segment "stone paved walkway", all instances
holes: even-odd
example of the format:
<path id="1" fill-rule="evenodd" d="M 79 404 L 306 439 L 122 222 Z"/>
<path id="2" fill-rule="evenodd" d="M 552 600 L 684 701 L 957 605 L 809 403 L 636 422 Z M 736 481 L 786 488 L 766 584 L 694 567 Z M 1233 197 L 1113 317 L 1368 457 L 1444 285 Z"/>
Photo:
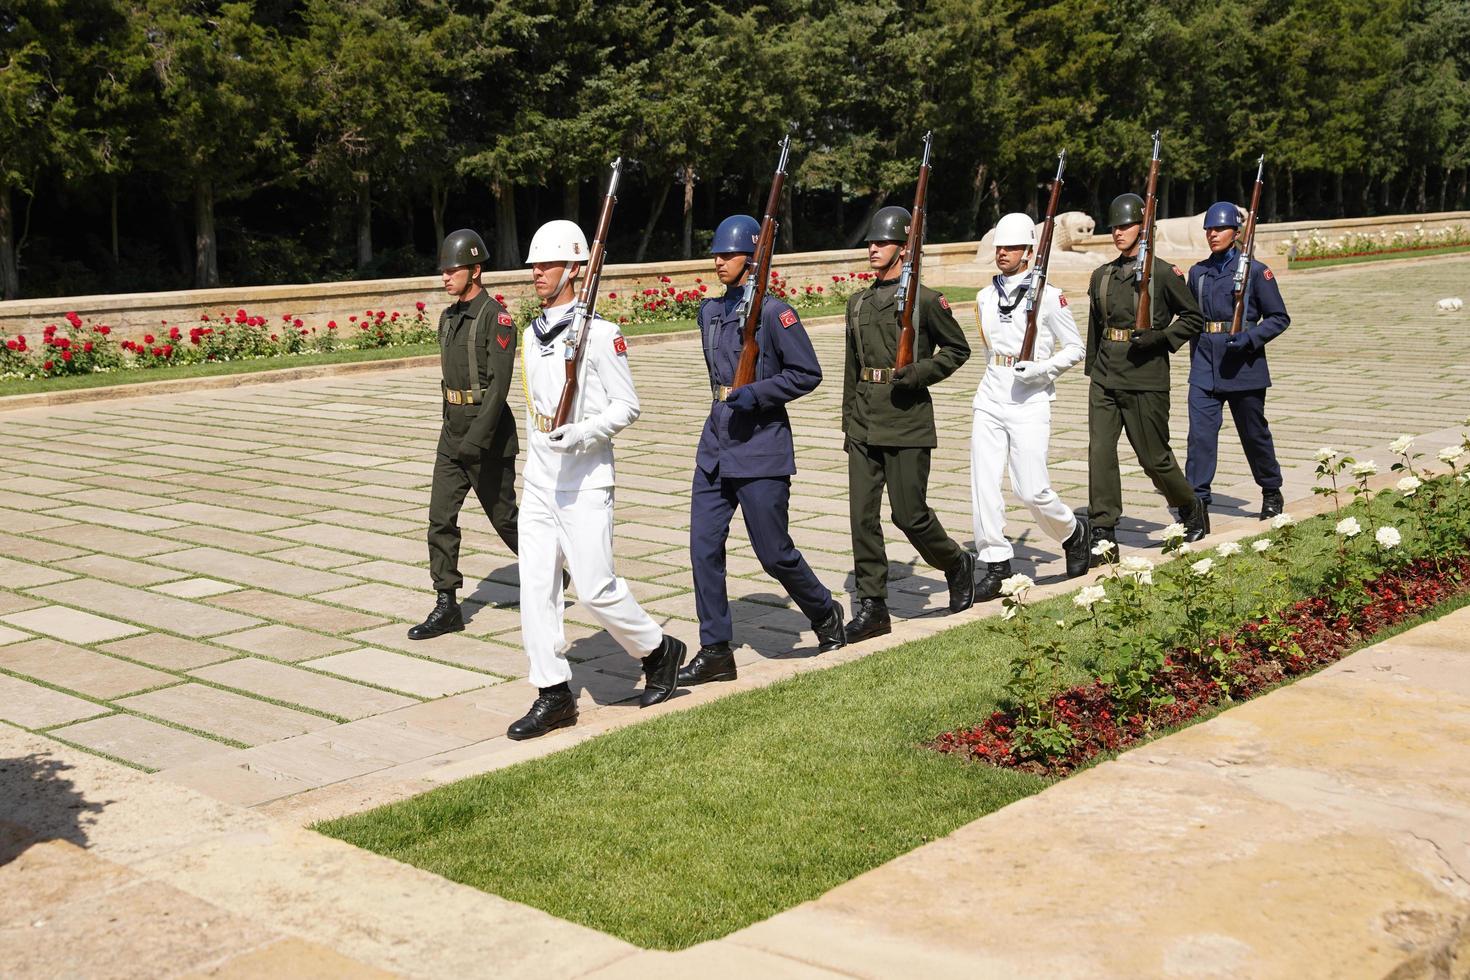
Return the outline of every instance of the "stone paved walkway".
<path id="1" fill-rule="evenodd" d="M 502 731 L 531 698 L 519 645 L 515 567 L 481 514 L 466 511 L 467 631 L 416 644 L 403 635 L 430 607 L 423 529 L 438 411 L 434 373 L 410 370 L 0 414 L 0 721 L 119 761 L 225 800 L 306 819 L 358 809 L 446 779 L 551 751 L 636 717 L 637 663 L 614 646 L 579 605 L 567 610 L 584 723 L 528 746 L 508 743 Z M 1323 443 L 1376 453 L 1398 432 L 1441 433 L 1470 413 L 1469 313 L 1437 314 L 1434 299 L 1464 289 L 1470 260 L 1461 258 L 1282 277 L 1295 325 L 1274 347 L 1271 415 L 1292 498 L 1309 491 L 1312 453 Z M 681 339 L 631 350 L 644 416 L 620 438 L 617 549 L 621 570 L 650 612 L 691 645 L 697 636 L 687 558 L 687 482 L 706 397 L 697 342 Z M 850 585 L 845 472 L 838 422 L 841 329 L 817 326 L 813 334 L 830 381 L 793 411 L 802 471 L 793 482 L 793 535 L 824 581 L 841 593 Z M 681 696 L 671 708 L 880 648 L 872 643 L 814 663 L 807 623 L 761 572 L 737 522 L 732 534 L 731 580 L 742 665 L 741 684 Z M 970 540 L 967 436 L 970 399 L 981 371 L 978 358 L 935 392 L 942 444 L 935 456 L 930 497 L 952 534 Z M 1052 448 L 1053 483 L 1069 505 L 1085 505 L 1085 380 L 1075 371 L 1060 384 Z M 891 643 L 941 629 L 942 578 L 890 535 L 895 612 L 908 619 Z M 1124 543 L 1138 544 L 1170 519 L 1140 471 L 1128 466 Z M 1217 486 L 1221 517 L 1243 516 L 1259 504 L 1237 445 L 1227 432 Z M 1055 545 L 1040 539 L 1024 512 L 1012 511 L 1023 571 L 1056 575 Z M 1184 356 L 1176 362 L 1175 444 L 1182 454 Z"/>

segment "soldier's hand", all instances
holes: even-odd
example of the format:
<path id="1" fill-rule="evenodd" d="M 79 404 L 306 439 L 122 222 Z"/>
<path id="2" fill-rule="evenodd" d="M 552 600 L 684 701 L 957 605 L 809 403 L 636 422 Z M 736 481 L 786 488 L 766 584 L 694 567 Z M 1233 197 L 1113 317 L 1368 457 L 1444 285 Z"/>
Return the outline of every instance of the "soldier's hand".
<path id="1" fill-rule="evenodd" d="M 1226 347 L 1231 350 L 1248 351 L 1251 347 L 1248 336 L 1243 332 L 1227 335 Z"/>
<path id="2" fill-rule="evenodd" d="M 732 391 L 727 397 L 726 402 L 734 411 L 743 412 L 750 412 L 758 409 L 758 399 L 751 385 L 746 385 Z"/>
<path id="3" fill-rule="evenodd" d="M 1041 385 L 1051 382 L 1050 369 L 1044 364 L 1033 361 L 1020 361 L 1013 366 L 1018 380 L 1029 385 Z"/>
<path id="4" fill-rule="evenodd" d="M 573 452 L 582 446 L 589 438 L 589 433 L 582 423 L 570 423 L 553 430 L 547 435 L 552 449 L 559 452 Z"/>
<path id="5" fill-rule="evenodd" d="M 462 441 L 458 449 L 457 456 L 460 462 L 466 466 L 477 465 L 485 451 L 485 447 L 474 445 L 466 439 Z"/>
<path id="6" fill-rule="evenodd" d="M 1153 351 L 1167 344 L 1167 338 L 1163 331 L 1151 328 L 1140 331 L 1135 331 L 1130 338 L 1131 346 L 1142 351 Z"/>
<path id="7" fill-rule="evenodd" d="M 895 387 L 905 390 L 915 390 L 923 387 L 917 364 L 910 364 L 896 370 L 892 379 L 892 383 Z"/>

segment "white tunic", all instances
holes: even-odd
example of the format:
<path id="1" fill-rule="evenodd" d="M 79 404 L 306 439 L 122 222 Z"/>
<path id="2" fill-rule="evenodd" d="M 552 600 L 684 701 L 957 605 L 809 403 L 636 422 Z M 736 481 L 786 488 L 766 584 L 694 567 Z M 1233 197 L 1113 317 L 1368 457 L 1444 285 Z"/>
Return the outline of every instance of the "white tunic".
<path id="1" fill-rule="evenodd" d="M 581 367 L 578 397 L 573 419 L 589 426 L 598 438 L 591 444 L 567 453 L 552 449 L 547 433 L 539 431 L 532 411 L 549 418 L 555 415 L 565 385 L 565 330 L 543 345 L 529 326 L 524 333 L 522 345 L 522 378 L 530 407 L 526 421 L 527 436 L 523 480 L 526 485 L 557 491 L 613 488 L 615 481 L 612 436 L 639 418 L 640 408 L 626 353 L 626 344 L 615 325 L 598 317 L 587 325 L 587 343 Z M 554 324 L 571 312 L 572 303 L 545 309 L 546 322 Z"/>
<path id="2" fill-rule="evenodd" d="M 976 393 L 974 404 L 978 408 L 984 399 L 1017 405 L 1042 396 L 1051 401 L 1055 398 L 1054 380 L 1064 371 L 1083 360 L 1085 352 L 1073 315 L 1061 290 L 1049 284 L 1043 289 L 1033 361 L 1046 365 L 1050 381 L 1045 384 L 1028 385 L 1018 380 L 1012 366 L 995 364 L 992 355 L 1019 356 L 1026 328 L 1026 314 L 1023 294 L 1027 284 L 1028 273 L 1012 277 L 996 276 L 992 284 L 978 293 L 977 300 L 983 342 L 988 349 L 986 373 Z M 1002 304 L 1011 308 L 1009 315 L 1002 314 Z"/>

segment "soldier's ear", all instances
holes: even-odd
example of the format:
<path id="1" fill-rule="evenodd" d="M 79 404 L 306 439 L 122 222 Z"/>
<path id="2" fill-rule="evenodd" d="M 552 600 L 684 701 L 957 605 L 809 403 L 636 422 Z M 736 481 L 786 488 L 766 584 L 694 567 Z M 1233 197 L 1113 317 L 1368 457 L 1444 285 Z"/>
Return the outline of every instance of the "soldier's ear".
<path id="1" fill-rule="evenodd" d="M 472 270 L 470 276 L 471 281 L 478 283 L 481 277 L 482 271 L 482 266 L 478 264 L 471 267 Z"/>

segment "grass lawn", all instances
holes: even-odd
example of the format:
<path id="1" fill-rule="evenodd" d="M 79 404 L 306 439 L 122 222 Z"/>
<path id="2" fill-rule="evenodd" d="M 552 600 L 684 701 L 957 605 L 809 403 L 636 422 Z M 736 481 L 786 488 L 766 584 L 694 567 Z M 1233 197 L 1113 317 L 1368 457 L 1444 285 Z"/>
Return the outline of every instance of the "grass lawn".
<path id="1" fill-rule="evenodd" d="M 1048 785 L 1041 777 L 964 762 L 920 748 L 941 731 L 979 722 L 1000 705 L 1013 642 L 990 618 L 834 668 L 804 675 L 602 736 L 560 753 L 454 784 L 396 804 L 322 824 L 322 833 L 652 948 L 675 949 L 716 938 L 823 893 L 836 885 Z M 1298 594 L 1314 589 L 1330 555 L 1331 524 L 1320 518 L 1300 525 L 1293 564 Z M 1083 626 L 1072 632 L 1065 682 L 1078 683 L 1112 666 Z M 1221 592 L 1238 597 L 1240 620 L 1249 615 L 1249 595 L 1265 580 L 1266 564 L 1249 553 L 1235 558 Z M 1037 606 L 1053 618 L 1075 619 L 1078 612 L 1064 595 Z"/>

